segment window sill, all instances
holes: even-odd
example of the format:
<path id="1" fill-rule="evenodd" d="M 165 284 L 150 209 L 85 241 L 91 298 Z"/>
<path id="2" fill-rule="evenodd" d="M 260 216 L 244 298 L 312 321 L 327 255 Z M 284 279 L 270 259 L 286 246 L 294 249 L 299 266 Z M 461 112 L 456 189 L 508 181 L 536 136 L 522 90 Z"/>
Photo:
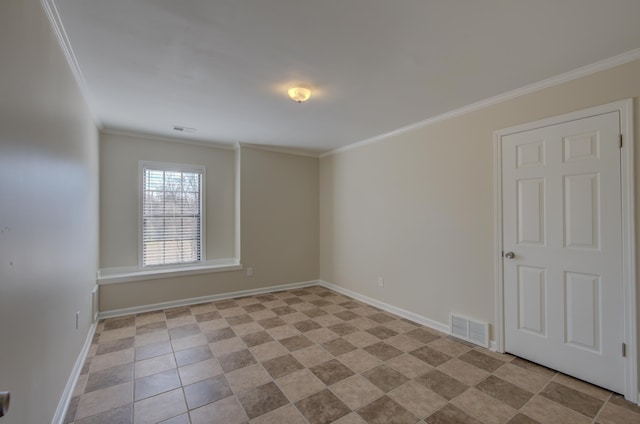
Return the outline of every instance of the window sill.
<path id="1" fill-rule="evenodd" d="M 136 267 L 108 268 L 98 270 L 97 275 L 97 284 L 102 285 L 115 284 L 154 279 L 175 277 L 231 271 L 242 270 L 243 266 L 236 257 L 229 259 L 214 260 L 208 261 L 203 264 L 165 268 L 143 269 Z"/>

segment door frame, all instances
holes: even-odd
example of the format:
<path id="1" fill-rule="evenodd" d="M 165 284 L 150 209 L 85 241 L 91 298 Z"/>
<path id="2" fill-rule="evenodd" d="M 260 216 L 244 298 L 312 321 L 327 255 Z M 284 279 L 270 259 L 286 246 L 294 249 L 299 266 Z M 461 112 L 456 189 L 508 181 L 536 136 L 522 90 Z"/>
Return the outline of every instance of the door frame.
<path id="1" fill-rule="evenodd" d="M 508 135 L 617 111 L 620 117 L 620 130 L 623 142 L 621 150 L 621 186 L 622 220 L 622 265 L 624 317 L 624 334 L 626 346 L 626 356 L 624 361 L 625 389 L 624 398 L 640 405 L 640 396 L 638 389 L 636 286 L 634 181 L 633 98 L 611 103 L 507 128 L 494 131 L 494 216 L 495 304 L 495 327 L 496 351 L 504 353 L 505 343 L 505 329 L 503 261 L 502 176 L 502 138 Z"/>

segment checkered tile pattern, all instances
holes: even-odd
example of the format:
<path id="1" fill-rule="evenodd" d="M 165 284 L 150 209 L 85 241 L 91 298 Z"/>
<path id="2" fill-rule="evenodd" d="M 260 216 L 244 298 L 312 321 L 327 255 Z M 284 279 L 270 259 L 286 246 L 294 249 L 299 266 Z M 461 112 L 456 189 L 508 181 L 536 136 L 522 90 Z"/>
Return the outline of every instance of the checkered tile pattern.
<path id="1" fill-rule="evenodd" d="M 421 423 L 441 424 L 454 423 L 516 424 L 543 423 L 640 423 L 640 408 L 609 392 L 510 355 L 497 354 L 450 337 L 319 286 L 188 306 L 104 320 L 100 323 L 66 418 L 66 423 L 169 423 L 173 424 L 234 423 L 388 424 Z"/>

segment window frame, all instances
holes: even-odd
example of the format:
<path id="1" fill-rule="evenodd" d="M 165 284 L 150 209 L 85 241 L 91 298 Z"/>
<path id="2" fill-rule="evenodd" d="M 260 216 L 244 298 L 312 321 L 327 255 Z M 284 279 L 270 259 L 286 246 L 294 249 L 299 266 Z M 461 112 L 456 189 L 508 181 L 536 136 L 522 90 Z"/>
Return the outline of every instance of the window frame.
<path id="1" fill-rule="evenodd" d="M 187 164 L 163 162 L 140 160 L 138 168 L 138 263 L 138 270 L 171 269 L 177 269 L 202 265 L 206 264 L 206 210 L 205 206 L 206 186 L 206 167 L 202 165 Z M 144 223 L 144 173 L 145 169 L 152 169 L 167 172 L 197 172 L 201 174 L 200 189 L 200 229 L 199 233 L 200 245 L 200 258 L 198 261 L 169 264 L 153 265 L 144 265 L 144 243 L 143 239 Z"/>

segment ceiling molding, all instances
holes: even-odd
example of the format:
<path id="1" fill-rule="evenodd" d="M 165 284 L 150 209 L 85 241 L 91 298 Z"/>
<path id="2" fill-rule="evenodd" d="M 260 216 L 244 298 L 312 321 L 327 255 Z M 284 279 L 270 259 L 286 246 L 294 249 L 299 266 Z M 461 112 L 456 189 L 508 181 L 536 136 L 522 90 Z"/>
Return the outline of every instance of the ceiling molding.
<path id="1" fill-rule="evenodd" d="M 57 37 L 60 46 L 64 54 L 74 77 L 92 117 L 94 123 L 98 129 L 103 129 L 103 125 L 92 105 L 91 98 L 87 85 L 72 48 L 62 22 L 54 0 L 40 0 L 41 4 L 46 14 Z"/>
<path id="2" fill-rule="evenodd" d="M 357 142 L 320 154 L 319 157 L 322 158 L 383 141 L 389 138 L 459 116 L 538 91 L 555 86 L 580 78 L 640 59 L 640 49 L 635 49 L 571 71 L 489 98 L 452 111 L 441 114 L 410 125 Z"/>
<path id="3" fill-rule="evenodd" d="M 255 144 L 240 142 L 236 144 L 241 148 L 248 148 L 254 150 L 258 150 L 278 153 L 294 155 L 315 158 L 319 158 L 320 154 L 316 153 L 302 151 L 298 149 L 276 146 Z"/>
<path id="4" fill-rule="evenodd" d="M 146 139 L 154 141 L 160 141 L 184 144 L 193 145 L 201 147 L 205 147 L 216 148 L 226 150 L 235 150 L 235 144 L 191 139 L 177 138 L 133 131 L 109 127 L 101 129 L 100 132 L 104 134 L 113 135 Z"/>

